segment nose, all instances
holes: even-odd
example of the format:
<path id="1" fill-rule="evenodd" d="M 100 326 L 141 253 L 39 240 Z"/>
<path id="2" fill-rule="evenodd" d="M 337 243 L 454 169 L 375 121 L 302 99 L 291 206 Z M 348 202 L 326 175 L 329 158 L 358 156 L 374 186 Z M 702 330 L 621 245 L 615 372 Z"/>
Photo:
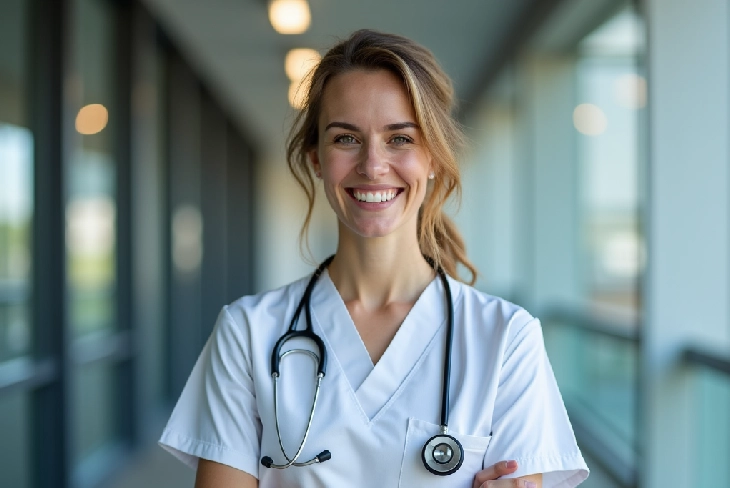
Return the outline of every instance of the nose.
<path id="1" fill-rule="evenodd" d="M 357 173 L 365 177 L 369 180 L 376 180 L 389 172 L 389 164 L 387 160 L 387 156 L 378 143 L 367 143 L 363 145 L 362 154 L 356 170 Z"/>

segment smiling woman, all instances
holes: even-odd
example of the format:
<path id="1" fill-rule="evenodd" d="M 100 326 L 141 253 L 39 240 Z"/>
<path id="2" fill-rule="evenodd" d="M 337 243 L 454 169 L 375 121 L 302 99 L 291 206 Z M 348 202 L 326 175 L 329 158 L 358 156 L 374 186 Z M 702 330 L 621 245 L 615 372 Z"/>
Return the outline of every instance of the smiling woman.
<path id="1" fill-rule="evenodd" d="M 305 237 L 319 183 L 338 221 L 338 250 L 311 275 L 280 289 L 241 299 L 224 308 L 161 438 L 162 445 L 198 470 L 196 487 L 352 486 L 485 487 L 574 487 L 587 477 L 587 469 L 576 443 L 544 349 L 539 322 L 523 309 L 504 300 L 480 292 L 458 279 L 458 265 L 475 277 L 476 271 L 467 258 L 461 236 L 441 208 L 460 188 L 457 154 L 463 138 L 451 114 L 454 90 L 430 52 L 406 38 L 361 30 L 329 51 L 313 72 L 305 105 L 294 126 L 287 151 L 291 171 L 308 196 L 309 208 L 302 232 Z"/>

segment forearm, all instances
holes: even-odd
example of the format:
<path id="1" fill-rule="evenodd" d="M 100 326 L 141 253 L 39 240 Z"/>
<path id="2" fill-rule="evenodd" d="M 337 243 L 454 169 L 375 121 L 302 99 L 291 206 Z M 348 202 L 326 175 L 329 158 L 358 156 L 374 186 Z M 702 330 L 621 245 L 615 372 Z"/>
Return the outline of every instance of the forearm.
<path id="1" fill-rule="evenodd" d="M 196 476 L 195 488 L 258 488 L 258 480 L 253 476 L 243 471 L 212 461 L 204 459 L 199 460 Z"/>

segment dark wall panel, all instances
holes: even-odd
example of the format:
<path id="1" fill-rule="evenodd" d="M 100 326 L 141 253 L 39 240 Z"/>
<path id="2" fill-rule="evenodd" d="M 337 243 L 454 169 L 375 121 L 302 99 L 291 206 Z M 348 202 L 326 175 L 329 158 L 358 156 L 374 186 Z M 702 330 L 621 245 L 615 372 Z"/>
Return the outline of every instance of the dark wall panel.
<path id="1" fill-rule="evenodd" d="M 228 142 L 228 177 L 227 181 L 228 205 L 229 210 L 228 215 L 228 301 L 232 301 L 244 295 L 254 293 L 256 284 L 255 269 L 256 237 L 254 232 L 256 221 L 256 184 L 255 159 L 253 150 L 231 126 Z"/>
<path id="2" fill-rule="evenodd" d="M 171 220 L 171 249 L 172 259 L 170 283 L 169 337 L 170 349 L 170 389 L 173 399 L 179 395 L 201 349 L 202 292 L 201 271 L 204 224 L 201 209 L 201 115 L 200 86 L 194 74 L 180 58 L 172 56 L 169 75 L 169 132 L 168 136 L 170 216 Z"/>
<path id="3" fill-rule="evenodd" d="M 222 306 L 226 303 L 227 293 L 228 252 L 227 247 L 227 168 L 227 126 L 225 116 L 210 97 L 204 95 L 202 109 L 202 169 L 201 173 L 203 218 L 204 226 L 202 281 L 202 322 L 201 326 L 202 340 L 205 340 L 212 330 L 216 318 Z"/>

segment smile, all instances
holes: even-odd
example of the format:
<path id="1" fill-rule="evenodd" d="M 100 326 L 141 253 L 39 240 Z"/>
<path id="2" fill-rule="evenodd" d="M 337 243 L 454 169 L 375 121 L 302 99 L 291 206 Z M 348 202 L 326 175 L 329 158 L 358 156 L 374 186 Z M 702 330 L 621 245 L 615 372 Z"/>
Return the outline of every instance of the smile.
<path id="1" fill-rule="evenodd" d="M 394 199 L 403 190 L 397 189 L 392 189 L 376 191 L 366 191 L 355 189 L 349 189 L 348 191 L 358 202 L 375 203 L 387 202 Z"/>

